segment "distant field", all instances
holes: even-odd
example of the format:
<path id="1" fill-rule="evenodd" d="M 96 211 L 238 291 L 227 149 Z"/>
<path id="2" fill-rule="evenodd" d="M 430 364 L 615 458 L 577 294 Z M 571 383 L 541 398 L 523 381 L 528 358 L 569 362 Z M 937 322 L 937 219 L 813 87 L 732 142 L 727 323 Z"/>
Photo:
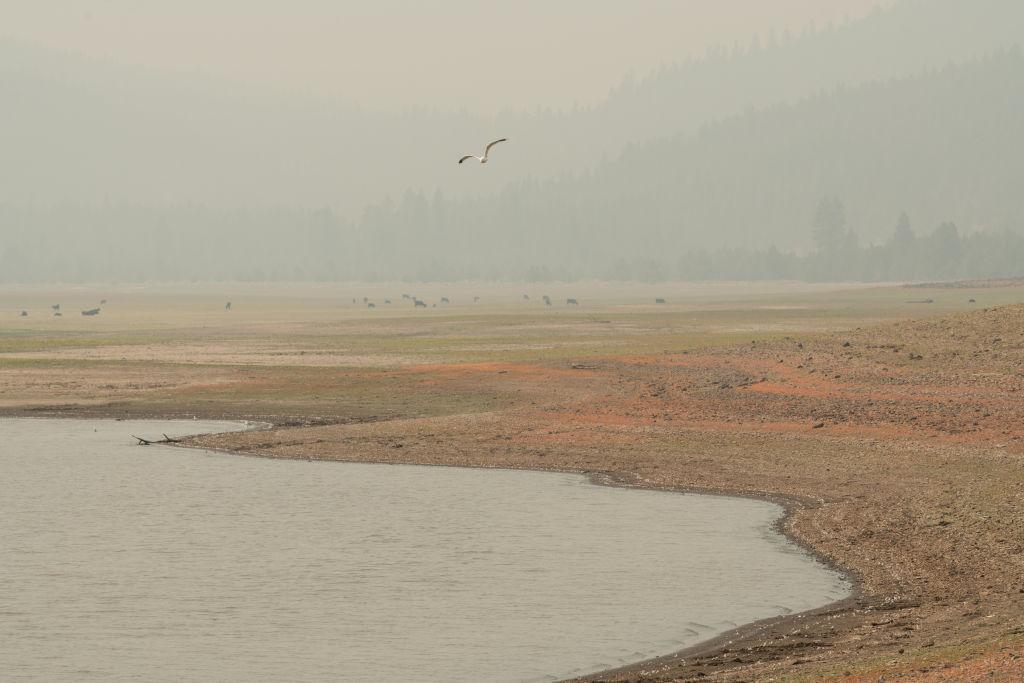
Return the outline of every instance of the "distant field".
<path id="1" fill-rule="evenodd" d="M 7 287 L 0 289 L 0 360 L 123 361 L 219 365 L 391 367 L 414 364 L 508 360 L 550 360 L 675 351 L 809 331 L 829 331 L 864 324 L 1024 301 L 1024 286 L 968 289 L 777 283 L 624 285 L 608 283 L 537 285 L 449 284 L 366 284 L 332 284 L 43 287 Z M 415 308 L 403 293 L 421 298 L 428 308 Z M 79 311 L 100 306 L 99 316 L 83 317 Z M 50 306 L 60 303 L 63 316 L 54 318 Z M 566 305 L 568 297 L 580 301 L 578 306 Z M 377 307 L 368 309 L 364 296 Z M 551 307 L 541 299 L 549 294 Z M 907 303 L 931 299 L 933 303 Z"/>
<path id="2" fill-rule="evenodd" d="M 793 283 L 639 284 L 597 283 L 543 285 L 350 283 L 342 284 L 209 284 L 132 286 L 0 287 L 0 408 L 46 410 L 76 405 L 124 415 L 257 415 L 286 420 L 362 420 L 486 411 L 513 405 L 519 395 L 507 384 L 491 385 L 438 369 L 459 364 L 534 363 L 554 368 L 595 361 L 729 347 L 793 335 L 843 330 L 885 321 L 945 314 L 1024 300 L 1024 287 L 963 289 Z M 100 315 L 86 318 L 79 311 L 100 306 Z M 418 309 L 404 294 L 420 298 L 428 307 Z M 53 304 L 61 304 L 62 317 L 53 316 Z"/>

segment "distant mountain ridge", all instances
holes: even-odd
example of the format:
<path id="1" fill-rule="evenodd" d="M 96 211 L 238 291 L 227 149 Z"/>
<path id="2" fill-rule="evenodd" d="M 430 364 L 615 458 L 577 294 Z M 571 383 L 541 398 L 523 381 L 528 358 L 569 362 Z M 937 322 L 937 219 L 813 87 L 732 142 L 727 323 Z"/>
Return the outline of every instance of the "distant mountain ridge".
<path id="1" fill-rule="evenodd" d="M 613 279 L 799 277 L 815 279 L 979 277 L 1020 275 L 1024 259 L 1024 195 L 1020 191 L 1024 164 L 1024 58 L 1019 49 L 919 76 L 811 96 L 798 103 L 742 114 L 705 128 L 697 137 L 678 136 L 638 146 L 587 174 L 547 182 L 526 181 L 487 197 L 463 199 L 413 192 L 370 206 L 358 221 L 327 211 L 282 210 L 228 211 L 185 205 L 158 208 L 139 206 L 20 208 L 0 205 L 5 237 L 0 243 L 0 281 L 193 279 L 306 280 Z M 805 261 L 775 250 L 810 253 L 823 245 L 813 234 L 815 215 L 823 199 L 839 211 L 829 253 Z M 904 210 L 910 214 L 907 229 L 895 245 L 897 219 Z M 888 243 L 886 251 L 857 248 L 861 245 Z M 915 243 L 911 231 L 930 239 Z"/>
<path id="2" fill-rule="evenodd" d="M 705 128 L 697 137 L 677 136 L 634 147 L 616 159 L 579 178 L 517 185 L 489 198 L 460 200 L 426 199 L 413 194 L 371 210 L 353 232 L 369 252 L 386 242 L 394 245 L 380 254 L 408 268 L 424 251 L 470 268 L 496 251 L 510 263 L 583 272 L 619 259 L 655 258 L 703 249 L 738 247 L 807 251 L 813 248 L 811 224 L 815 208 L 823 198 L 837 197 L 844 206 L 849 226 L 863 243 L 888 239 L 902 210 L 908 211 L 919 231 L 928 232 L 941 222 L 954 221 L 965 230 L 1021 230 L 1024 226 L 1024 117 L 1024 57 L 1018 48 L 978 61 L 917 76 L 811 96 L 801 102 L 738 115 Z"/>
<path id="3" fill-rule="evenodd" d="M 692 136 L 703 126 L 747 110 L 775 106 L 839 87 L 906 76 L 972 58 L 1024 41 L 1024 4 L 1014 0 L 903 0 L 891 8 L 843 26 L 813 32 L 736 53 L 721 51 L 621 85 L 597 106 L 568 111 L 507 112 L 491 118 L 455 112 L 413 110 L 403 113 L 376 113 L 350 103 L 295 94 L 265 93 L 228 83 L 117 66 L 0 41 L 0 198 L 13 204 L 203 204 L 221 208 L 282 206 L 333 207 L 351 217 L 386 195 L 397 196 L 407 188 L 462 197 L 486 195 L 517 179 L 543 180 L 585 172 L 633 145 L 672 135 Z M 472 174 L 454 164 L 459 155 L 496 136 L 508 136 L 514 142 L 501 151 L 500 165 Z"/>
<path id="4" fill-rule="evenodd" d="M 1015 0 L 901 0 L 894 7 L 845 26 L 805 34 L 769 47 L 715 55 L 624 84 L 599 106 L 567 112 L 505 113 L 491 120 L 466 114 L 419 111 L 379 115 L 347 102 L 273 93 L 185 75 L 162 76 L 0 41 L 0 282 L 120 280 L 553 279 L 742 275 L 756 268 L 765 275 L 834 278 L 843 253 L 857 255 L 847 274 L 874 277 L 903 272 L 898 258 L 877 273 L 870 268 L 875 252 L 855 247 L 887 241 L 904 210 L 920 236 L 946 225 L 922 253 L 951 253 L 963 233 L 1008 233 L 1006 239 L 973 241 L 971 263 L 930 270 L 915 263 L 912 277 L 1013 275 L 1024 219 L 1024 58 L 1019 47 L 1024 29 L 1024 4 Z M 805 260 L 775 251 L 809 254 L 813 249 L 811 218 L 823 198 L 842 204 L 846 252 Z M 457 156 L 496 136 L 510 137 L 487 166 L 458 166 Z"/>

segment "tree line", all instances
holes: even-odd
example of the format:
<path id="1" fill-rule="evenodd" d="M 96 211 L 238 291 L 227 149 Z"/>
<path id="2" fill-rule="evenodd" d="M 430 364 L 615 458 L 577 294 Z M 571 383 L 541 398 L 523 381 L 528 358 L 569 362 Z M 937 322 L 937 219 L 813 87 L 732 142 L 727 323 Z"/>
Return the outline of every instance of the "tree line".
<path id="1" fill-rule="evenodd" d="M 412 240 L 382 229 L 368 233 L 364 227 L 373 215 L 356 224 L 328 211 L 226 212 L 193 207 L 173 207 L 157 211 L 144 207 L 26 210 L 0 206 L 0 224 L 8 226 L 0 246 L 0 283 L 196 281 L 462 281 L 571 281 L 591 279 L 652 282 L 678 280 L 916 281 L 1015 277 L 1024 275 L 1024 237 L 1019 230 L 964 231 L 948 220 L 928 230 L 915 230 L 906 212 L 895 219 L 886 240 L 862 244 L 839 197 L 822 198 L 805 226 L 810 248 L 804 251 L 751 247 L 707 249 L 653 250 L 635 254 L 590 253 L 570 247 L 520 253 L 514 259 L 498 248 L 489 259 L 464 260 L 448 250 L 460 238 L 450 233 L 443 216 L 444 198 L 407 197 L 401 206 L 388 209 L 435 216 L 433 221 L 422 221 L 420 238 Z"/>

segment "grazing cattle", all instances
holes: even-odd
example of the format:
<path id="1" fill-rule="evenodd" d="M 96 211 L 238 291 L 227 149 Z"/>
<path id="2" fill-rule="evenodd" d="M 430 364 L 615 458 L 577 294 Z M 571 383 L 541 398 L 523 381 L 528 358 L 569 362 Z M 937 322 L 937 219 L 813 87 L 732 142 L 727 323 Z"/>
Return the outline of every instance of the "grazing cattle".
<path id="1" fill-rule="evenodd" d="M 232 304 L 229 300 L 225 305 L 225 310 L 230 311 L 232 308 Z"/>
<path id="2" fill-rule="evenodd" d="M 523 300 L 529 301 L 530 299 L 529 295 L 525 294 L 523 294 Z"/>
<path id="3" fill-rule="evenodd" d="M 402 299 L 412 299 L 411 295 L 403 293 L 401 296 Z"/>
<path id="4" fill-rule="evenodd" d="M 20 317 L 26 317 L 28 316 L 28 312 L 25 310 L 21 310 L 20 315 Z"/>
<path id="5" fill-rule="evenodd" d="M 384 302 L 386 304 L 390 304 L 392 303 L 390 299 L 385 299 Z"/>
<path id="6" fill-rule="evenodd" d="M 59 311 L 57 311 L 53 313 L 54 318 L 55 317 L 62 317 L 62 313 Z"/>
<path id="7" fill-rule="evenodd" d="M 577 299 L 573 298 L 567 298 L 566 301 L 566 305 L 579 305 Z"/>
<path id="8" fill-rule="evenodd" d="M 666 300 L 663 298 L 656 298 L 655 301 L 656 304 L 666 304 Z"/>
<path id="9" fill-rule="evenodd" d="M 450 303 L 450 300 L 446 297 L 442 297 L 441 299 L 441 303 L 446 304 Z"/>
<path id="10" fill-rule="evenodd" d="M 107 300 L 106 299 L 102 299 L 100 302 L 100 304 L 101 306 L 106 304 L 107 302 Z"/>
<path id="11" fill-rule="evenodd" d="M 976 300 L 974 298 L 970 298 L 972 299 L 969 299 L 969 303 L 976 303 Z"/>
<path id="12" fill-rule="evenodd" d="M 100 312 L 100 308 L 94 308 L 90 309 L 81 311 L 82 316 L 97 316 Z"/>
<path id="13" fill-rule="evenodd" d="M 368 297 L 363 296 L 363 303 L 368 303 Z"/>
<path id="14" fill-rule="evenodd" d="M 375 305 L 373 302 L 370 302 L 366 304 L 369 309 L 373 309 L 377 307 Z"/>
<path id="15" fill-rule="evenodd" d="M 417 299 L 414 299 L 414 307 L 422 307 L 426 308 L 427 306 L 425 302 L 421 300 Z"/>
<path id="16" fill-rule="evenodd" d="M 60 303 L 51 306 L 51 308 L 55 311 L 59 311 L 61 307 Z"/>

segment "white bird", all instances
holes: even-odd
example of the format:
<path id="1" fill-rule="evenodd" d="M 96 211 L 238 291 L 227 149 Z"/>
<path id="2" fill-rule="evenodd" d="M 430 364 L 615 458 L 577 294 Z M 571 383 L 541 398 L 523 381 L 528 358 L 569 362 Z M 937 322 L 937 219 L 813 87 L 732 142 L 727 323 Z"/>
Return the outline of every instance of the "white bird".
<path id="1" fill-rule="evenodd" d="M 507 141 L 506 137 L 501 139 L 497 140 L 490 143 L 486 146 L 484 154 L 480 157 L 473 155 L 466 155 L 461 158 L 458 163 L 462 163 L 468 159 L 472 158 L 476 159 L 481 163 L 487 163 L 488 159 L 488 155 L 491 148 L 499 143 Z"/>

